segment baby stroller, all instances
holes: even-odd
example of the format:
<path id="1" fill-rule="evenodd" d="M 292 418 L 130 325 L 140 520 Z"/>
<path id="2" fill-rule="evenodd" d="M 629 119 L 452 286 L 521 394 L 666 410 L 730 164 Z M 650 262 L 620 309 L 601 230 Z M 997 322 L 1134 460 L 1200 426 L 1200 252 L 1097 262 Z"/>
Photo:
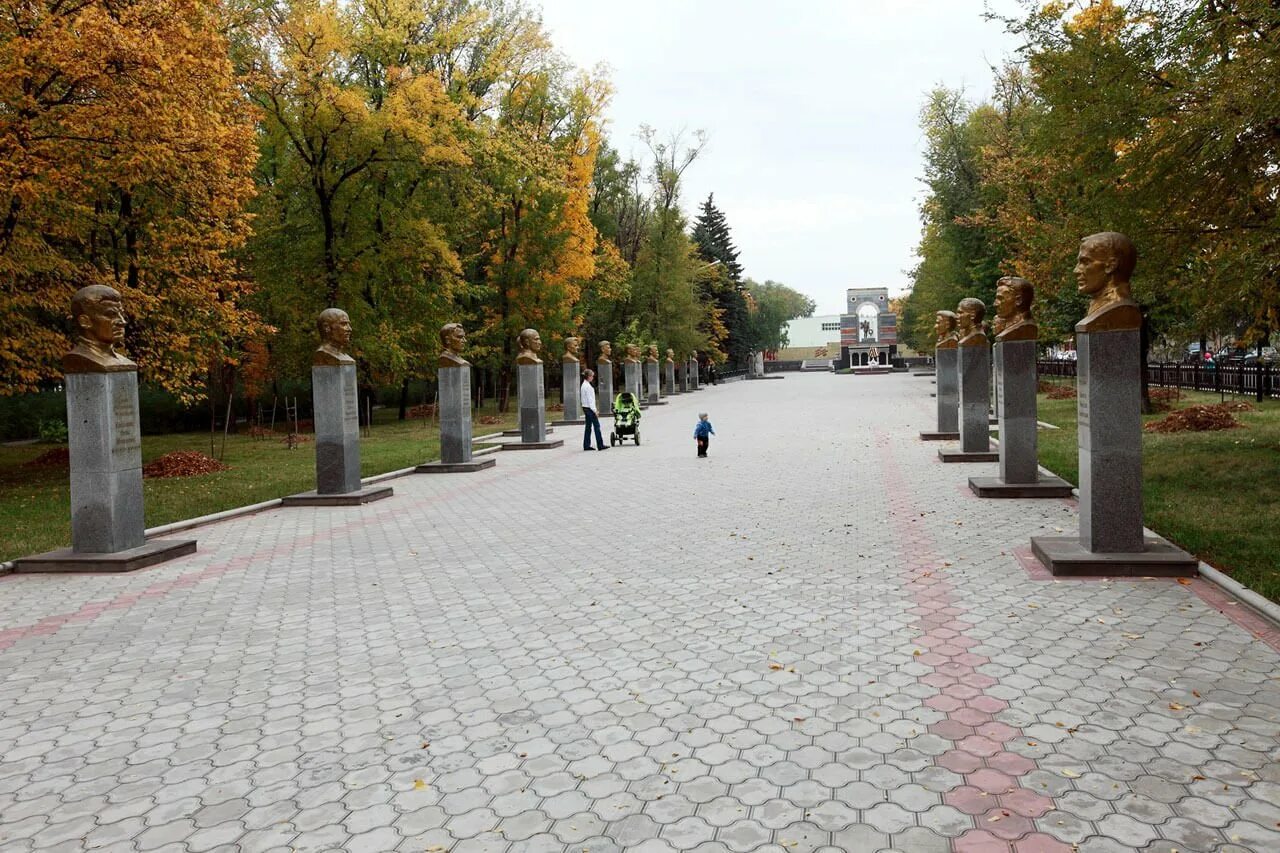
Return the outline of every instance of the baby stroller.
<path id="1" fill-rule="evenodd" d="M 614 414 L 613 428 L 610 434 L 610 443 L 612 447 L 622 443 L 628 438 L 632 439 L 636 445 L 640 445 L 639 421 L 641 417 L 640 408 L 633 394 L 624 390 L 616 396 L 613 406 Z"/>

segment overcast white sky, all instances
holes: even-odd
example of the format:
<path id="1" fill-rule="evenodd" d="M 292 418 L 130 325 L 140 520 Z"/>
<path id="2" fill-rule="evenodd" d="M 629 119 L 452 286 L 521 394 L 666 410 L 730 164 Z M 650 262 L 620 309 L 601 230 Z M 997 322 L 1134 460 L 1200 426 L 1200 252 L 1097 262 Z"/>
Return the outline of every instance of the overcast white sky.
<path id="1" fill-rule="evenodd" d="M 976 98 L 990 93 L 990 69 L 1017 46 L 998 23 L 983 20 L 984 0 L 803 0 L 795 4 L 769 0 L 541 0 L 544 21 L 557 47 L 581 67 L 607 63 L 616 92 L 609 113 L 610 142 L 627 154 L 645 151 L 634 135 L 643 122 L 661 131 L 705 129 L 710 139 L 703 155 L 687 172 L 681 204 L 692 219 L 709 191 L 728 218 L 748 276 L 781 281 L 815 298 L 819 313 L 840 313 L 848 287 L 887 286 L 895 294 L 906 287 L 918 237 L 922 140 L 917 118 L 926 93 L 937 84 L 962 85 Z M 1017 0 L 990 0 L 996 11 L 1015 11 Z"/>

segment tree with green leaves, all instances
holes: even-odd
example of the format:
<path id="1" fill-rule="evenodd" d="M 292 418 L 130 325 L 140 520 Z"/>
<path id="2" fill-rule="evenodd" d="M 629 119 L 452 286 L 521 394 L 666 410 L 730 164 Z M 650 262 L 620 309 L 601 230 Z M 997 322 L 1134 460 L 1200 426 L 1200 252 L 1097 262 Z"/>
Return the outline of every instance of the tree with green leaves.
<path id="1" fill-rule="evenodd" d="M 795 318 L 812 316 L 816 306 L 812 299 L 786 285 L 770 280 L 760 283 L 748 279 L 743 283 L 750 307 L 748 327 L 750 352 L 776 351 L 788 346 L 787 323 Z"/>
<path id="2" fill-rule="evenodd" d="M 719 319 L 725 330 L 724 350 L 729 364 L 735 367 L 745 366 L 751 354 L 749 342 L 749 311 L 742 287 L 742 266 L 738 261 L 739 252 L 734 244 L 725 215 L 714 203 L 714 195 L 710 193 L 702 206 L 691 235 L 701 258 L 709 264 L 717 265 L 719 274 L 703 276 L 704 299 L 714 303 L 720 313 Z"/>

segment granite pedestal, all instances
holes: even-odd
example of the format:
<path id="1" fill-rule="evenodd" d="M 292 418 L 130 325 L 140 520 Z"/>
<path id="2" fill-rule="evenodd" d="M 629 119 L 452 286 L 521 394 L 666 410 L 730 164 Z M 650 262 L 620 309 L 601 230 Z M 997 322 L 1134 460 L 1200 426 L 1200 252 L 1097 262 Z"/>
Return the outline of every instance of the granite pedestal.
<path id="1" fill-rule="evenodd" d="M 958 348 L 938 348 L 935 353 L 937 389 L 936 395 L 937 423 L 936 431 L 919 433 L 922 440 L 956 440 L 960 438 L 958 423 Z"/>
<path id="2" fill-rule="evenodd" d="M 470 473 L 493 467 L 496 463 L 496 459 L 489 457 L 477 460 L 473 455 L 473 422 L 471 404 L 471 377 L 470 364 L 452 367 L 442 367 L 438 369 L 440 436 L 440 461 L 422 464 L 415 468 L 415 473 Z"/>
<path id="3" fill-rule="evenodd" d="M 1194 576 L 1198 570 L 1198 561 L 1161 538 L 1144 536 L 1143 519 L 1141 442 L 1140 349 L 1138 329 L 1095 332 L 1077 331 L 1077 398 L 1080 530 L 1077 537 L 1032 537 L 1032 552 L 1057 576 Z"/>
<path id="4" fill-rule="evenodd" d="M 544 365 L 540 364 L 518 364 L 517 369 L 520 435 L 520 441 L 502 445 L 504 450 L 515 450 L 550 449 L 563 446 L 563 439 L 548 440 L 545 407 Z"/>
<path id="5" fill-rule="evenodd" d="M 71 547 L 15 560 L 16 572 L 121 572 L 134 570 L 195 552 L 195 540 L 145 540 L 140 427 L 136 370 L 107 373 L 73 373 L 65 376 L 70 460 Z"/>
<path id="6" fill-rule="evenodd" d="M 645 400 L 642 387 L 641 362 L 624 362 L 624 390 L 630 392 L 634 397 L 637 404 L 639 404 Z"/>
<path id="7" fill-rule="evenodd" d="M 648 405 L 665 405 L 666 403 L 660 399 L 660 366 L 658 362 L 654 361 L 645 363 L 645 375 L 647 387 L 646 392 L 646 397 Z"/>
<path id="8" fill-rule="evenodd" d="M 990 429 L 988 414 L 990 403 L 990 348 L 985 344 L 975 346 L 958 346 L 958 369 L 960 436 L 961 448 L 957 451 L 939 451 L 939 458 L 944 462 L 997 462 L 1000 454 L 991 450 Z M 943 396 L 940 389 L 939 400 Z"/>
<path id="9" fill-rule="evenodd" d="M 314 491 L 288 496 L 281 501 L 284 507 L 320 506 L 356 506 L 392 496 L 392 487 L 362 488 L 360 473 L 358 397 L 355 364 L 338 365 L 315 365 L 312 369 L 313 411 L 316 445 L 316 477 L 317 487 Z"/>
<path id="10" fill-rule="evenodd" d="M 675 365 L 673 361 L 669 361 L 664 363 L 664 391 L 666 395 L 671 396 L 681 392 L 677 391 Z"/>
<path id="11" fill-rule="evenodd" d="M 689 369 L 690 361 L 687 360 L 681 364 L 680 371 L 680 387 L 682 393 L 689 393 L 693 391 L 691 372 Z"/>
<path id="12" fill-rule="evenodd" d="M 602 360 L 597 363 L 597 415 L 602 417 L 612 415 L 612 405 L 614 393 L 613 362 L 606 360 Z"/>
<path id="13" fill-rule="evenodd" d="M 563 409 L 562 418 L 556 424 L 571 425 L 585 424 L 580 399 L 581 375 L 581 367 L 579 362 L 562 362 L 562 399 Z"/>
<path id="14" fill-rule="evenodd" d="M 996 404 L 1000 437 L 999 477 L 970 477 L 969 488 L 980 497 L 989 498 L 1063 498 L 1072 496 L 1072 486 L 1059 477 L 1041 476 L 1038 465 L 1036 340 L 996 342 L 993 348 L 995 374 Z"/>
<path id="15" fill-rule="evenodd" d="M 688 378 L 690 390 L 695 391 L 701 390 L 698 364 L 696 360 L 691 358 L 688 363 L 689 379 Z"/>

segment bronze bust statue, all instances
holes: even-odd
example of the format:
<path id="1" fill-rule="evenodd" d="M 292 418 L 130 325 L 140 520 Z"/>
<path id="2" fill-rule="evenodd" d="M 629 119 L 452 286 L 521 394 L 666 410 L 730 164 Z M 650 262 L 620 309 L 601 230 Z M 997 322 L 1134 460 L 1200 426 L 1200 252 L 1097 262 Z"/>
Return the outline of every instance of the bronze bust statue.
<path id="1" fill-rule="evenodd" d="M 986 309 L 985 304 L 980 300 L 971 297 L 961 300 L 957 309 L 958 333 L 959 339 L 956 345 L 962 348 L 966 347 L 985 346 L 988 342 L 982 326 Z"/>
<path id="2" fill-rule="evenodd" d="M 352 333 L 351 323 L 346 312 L 336 308 L 327 308 L 319 314 L 317 320 L 317 330 L 322 343 L 313 354 L 312 364 L 318 366 L 329 366 L 355 364 L 355 360 L 345 352 L 345 348 L 350 344 Z"/>
<path id="3" fill-rule="evenodd" d="M 571 336 L 565 339 L 565 352 L 562 358 L 562 363 L 579 363 L 580 359 L 580 338 Z"/>
<path id="4" fill-rule="evenodd" d="M 1034 290 L 1031 284 L 1021 277 L 1007 276 L 997 281 L 996 302 L 997 317 L 992 325 L 999 342 L 1034 341 L 1038 338 L 1038 327 L 1032 316 L 1032 306 L 1034 298 Z"/>
<path id="5" fill-rule="evenodd" d="M 124 342 L 125 326 L 121 295 L 114 289 L 104 285 L 91 285 L 80 289 L 72 296 L 71 313 L 76 336 L 75 345 L 63 356 L 63 368 L 66 373 L 105 373 L 135 371 L 137 364 L 115 350 Z"/>
<path id="6" fill-rule="evenodd" d="M 659 359 L 659 352 L 657 344 L 652 344 L 648 346 L 648 349 L 646 361 L 650 363 L 656 363 Z"/>
<path id="7" fill-rule="evenodd" d="M 674 363 L 674 349 L 668 348 L 666 351 L 666 363 Z"/>
<path id="8" fill-rule="evenodd" d="M 466 366 L 470 363 L 462 356 L 462 352 L 466 345 L 466 332 L 460 323 L 452 322 L 444 325 L 440 331 L 441 351 L 438 361 L 438 368 L 449 368 Z"/>
<path id="9" fill-rule="evenodd" d="M 947 349 L 956 348 L 957 344 L 958 317 L 954 312 L 946 310 L 936 311 L 935 328 L 936 342 L 935 349 Z"/>
<path id="10" fill-rule="evenodd" d="M 1078 260 L 1074 270 L 1078 283 L 1078 291 L 1090 297 L 1088 313 L 1075 327 L 1077 332 L 1095 332 L 1137 329 L 1141 326 L 1141 312 L 1131 295 L 1130 278 L 1136 266 L 1137 255 L 1135 246 L 1128 237 L 1117 232 L 1103 232 L 1082 239 L 1078 254 Z"/>
<path id="11" fill-rule="evenodd" d="M 626 363 L 638 363 L 641 354 L 639 345 L 633 344 L 626 344 L 626 357 L 624 361 Z"/>
<path id="12" fill-rule="evenodd" d="M 611 343 L 607 340 L 603 340 L 599 342 L 600 354 L 597 364 L 604 364 L 611 363 L 610 359 L 612 348 Z"/>
<path id="13" fill-rule="evenodd" d="M 542 342 L 539 334 L 535 329 L 529 328 L 519 333 L 518 340 L 519 351 L 515 362 L 520 365 L 543 364 L 538 354 L 542 349 Z"/>

